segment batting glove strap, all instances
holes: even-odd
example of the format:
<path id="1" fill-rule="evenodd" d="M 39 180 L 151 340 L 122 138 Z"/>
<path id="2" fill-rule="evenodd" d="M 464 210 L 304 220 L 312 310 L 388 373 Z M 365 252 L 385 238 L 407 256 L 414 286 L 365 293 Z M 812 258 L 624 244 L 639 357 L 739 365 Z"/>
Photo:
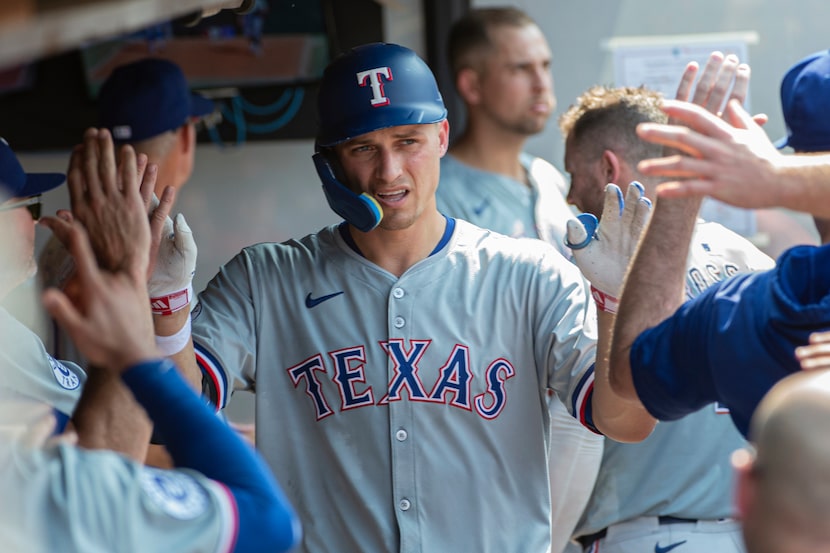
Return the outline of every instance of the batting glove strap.
<path id="1" fill-rule="evenodd" d="M 164 295 L 150 298 L 151 307 L 153 315 L 160 315 L 165 316 L 170 315 L 187 307 L 189 307 L 193 292 L 192 284 L 189 284 L 187 288 Z"/>
<path id="2" fill-rule="evenodd" d="M 598 289 L 591 285 L 590 289 L 597 308 L 605 312 L 614 314 L 618 311 L 619 299 Z"/>

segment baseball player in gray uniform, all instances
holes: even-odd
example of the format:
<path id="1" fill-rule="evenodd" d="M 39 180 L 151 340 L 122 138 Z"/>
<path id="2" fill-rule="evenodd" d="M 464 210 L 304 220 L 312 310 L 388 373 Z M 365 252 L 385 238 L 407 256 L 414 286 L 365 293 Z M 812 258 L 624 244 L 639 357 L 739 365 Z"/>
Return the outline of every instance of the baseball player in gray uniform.
<path id="1" fill-rule="evenodd" d="M 538 238 L 550 243 L 566 258 L 571 259 L 571 253 L 565 244 L 566 229 L 565 222 L 574 217 L 557 183 L 564 178 L 555 167 L 541 158 L 525 153 L 519 154 L 519 161 L 527 176 L 527 184 L 521 183 L 505 176 L 468 165 L 453 157 L 451 151 L 441 160 L 441 179 L 437 194 L 438 208 L 443 213 L 472 222 L 479 226 L 493 230 L 509 236 Z"/>
<path id="2" fill-rule="evenodd" d="M 556 105 L 550 68 L 551 52 L 542 31 L 530 17 L 515 7 L 473 9 L 453 24 L 448 41 L 449 59 L 455 78 L 455 86 L 465 104 L 467 113 L 466 126 L 441 161 L 441 181 L 436 195 L 439 211 L 509 236 L 538 238 L 553 244 L 566 258 L 571 256 L 565 244 L 566 221 L 574 216 L 564 199 L 567 184 L 562 174 L 547 161 L 523 151 L 527 138 L 542 131 Z"/>
<path id="3" fill-rule="evenodd" d="M 586 551 L 632 552 L 637 551 L 743 551 L 740 528 L 734 517 L 733 484 L 730 455 L 747 444 L 722 406 L 713 404 L 677 421 L 660 423 L 649 438 L 638 444 L 623 444 L 608 440 L 594 491 L 575 534 Z M 659 180 L 646 178 L 636 170 L 638 161 L 660 153 L 660 148 L 643 142 L 635 135 L 638 122 L 667 120 L 660 108 L 662 96 L 648 89 L 596 86 L 587 90 L 559 121 L 566 140 L 566 167 L 573 179 L 569 199 L 583 211 L 599 218 L 617 202 L 618 189 L 606 190 L 606 182 L 642 181 L 645 195 L 653 198 Z M 736 273 L 770 269 L 775 262 L 742 237 L 720 225 L 698 219 L 687 263 L 686 297 L 695 297 L 712 284 Z M 728 85 L 737 74 L 733 95 L 742 98 L 749 73 L 738 72 L 738 60 L 714 54 L 699 80 L 699 88 L 722 78 Z M 597 304 L 613 310 L 615 301 L 596 290 Z M 695 72 L 686 71 L 679 95 L 694 80 Z"/>
<path id="4" fill-rule="evenodd" d="M 608 337 L 607 318 L 598 320 L 579 271 L 544 241 L 515 239 L 440 215 L 435 204 L 440 158 L 447 150 L 449 128 L 444 105 L 429 67 L 413 51 L 394 44 L 370 44 L 350 50 L 326 67 L 319 92 L 319 130 L 314 160 L 330 205 L 345 221 L 298 240 L 249 246 L 225 265 L 202 293 L 193 312 L 192 337 L 210 394 L 219 407 L 226 405 L 231 388 L 239 382 L 256 391 L 257 443 L 300 514 L 305 530 L 302 552 L 468 551 L 510 553 L 548 550 L 550 505 L 547 483 L 548 392 L 553 389 L 583 423 L 623 440 L 643 439 L 655 422 L 638 406 L 632 411 L 610 392 L 604 358 L 594 359 Z M 193 366 L 196 360 L 185 347 L 175 357 Z"/>
<path id="5" fill-rule="evenodd" d="M 43 296 L 48 312 L 63 326 L 93 365 L 118 375 L 170 443 L 170 451 L 178 470 L 151 469 L 113 451 L 94 451 L 74 446 L 67 436 L 51 439 L 57 431 L 54 405 L 63 406 L 32 384 L 30 342 L 3 332 L 0 362 L 4 377 L 0 383 L 0 513 L 0 533 L 3 552 L 17 553 L 115 551 L 269 552 L 290 550 L 299 540 L 300 527 L 296 516 L 262 460 L 194 394 L 169 360 L 159 359 L 154 339 L 146 280 L 151 237 L 145 209 L 135 183 L 125 182 L 122 192 L 103 193 L 90 184 L 86 201 L 95 196 L 94 214 L 118 223 L 118 231 L 97 244 L 118 245 L 125 256 L 116 272 L 102 272 L 96 265 L 96 257 L 81 225 L 47 217 L 46 224 L 65 239 L 77 261 L 77 281 L 71 298 L 53 288 Z M 0 237 L 4 240 L 13 235 L 5 212 L 0 219 Z M 0 248 L 2 267 L 8 266 L 16 249 Z M 65 389 L 78 383 L 60 371 Z M 93 172 L 102 165 L 92 162 Z"/>
<path id="6" fill-rule="evenodd" d="M 47 353 L 40 337 L 0 306 L 0 357 L 5 368 L 2 394 L 5 398 L 22 397 L 40 401 L 54 408 L 61 428 L 68 422 L 80 397 L 82 385 L 86 378 L 84 371 L 74 363 L 58 360 Z M 0 217 L 6 230 L 4 234 L 6 256 L 0 272 L 0 296 L 4 301 L 28 298 L 28 287 L 22 285 L 35 274 L 37 267 L 34 258 L 35 227 L 40 215 L 40 195 L 62 184 L 66 175 L 55 173 L 26 173 L 8 143 L 0 138 L 0 193 L 6 199 L 0 205 Z M 13 301 L 18 305 L 34 308 L 33 302 Z"/>
<path id="7" fill-rule="evenodd" d="M 516 7 L 472 8 L 454 23 L 449 33 L 448 50 L 456 89 L 466 108 L 466 125 L 441 161 L 441 177 L 436 196 L 440 212 L 510 236 L 542 239 L 553 245 L 568 259 L 572 254 L 565 245 L 566 221 L 575 217 L 565 200 L 567 185 L 563 175 L 548 161 L 523 151 L 528 138 L 542 131 L 556 106 L 551 69 L 551 52 L 545 36 L 531 17 Z M 567 412 L 562 402 L 551 396 L 551 428 L 549 466 L 551 486 L 551 552 L 558 553 L 565 547 L 589 498 L 601 459 L 603 440 L 601 436 L 587 430 Z"/>

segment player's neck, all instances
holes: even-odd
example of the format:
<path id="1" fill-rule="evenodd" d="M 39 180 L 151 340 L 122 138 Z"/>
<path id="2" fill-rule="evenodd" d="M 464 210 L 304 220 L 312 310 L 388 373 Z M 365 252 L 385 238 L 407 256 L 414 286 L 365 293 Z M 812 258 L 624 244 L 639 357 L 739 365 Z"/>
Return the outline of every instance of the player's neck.
<path id="1" fill-rule="evenodd" d="M 411 267 L 431 254 L 440 241 L 446 228 L 446 218 L 435 210 L 423 216 L 410 227 L 404 229 L 388 230 L 382 225 L 368 233 L 363 233 L 350 229 L 352 238 L 365 258 L 387 271 L 399 277 Z"/>
<path id="2" fill-rule="evenodd" d="M 526 183 L 526 175 L 519 159 L 526 140 L 515 135 L 507 136 L 502 134 L 492 138 L 476 133 L 465 132 L 452 147 L 448 152 L 461 162 L 483 171 L 487 171 L 503 175 L 521 182 Z"/>

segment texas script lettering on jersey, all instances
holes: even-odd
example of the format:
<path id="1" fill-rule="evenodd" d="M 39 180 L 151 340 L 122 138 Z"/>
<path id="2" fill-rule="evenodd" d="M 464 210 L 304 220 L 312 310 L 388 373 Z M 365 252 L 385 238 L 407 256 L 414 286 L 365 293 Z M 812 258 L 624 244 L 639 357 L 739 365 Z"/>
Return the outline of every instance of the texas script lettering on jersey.
<path id="1" fill-rule="evenodd" d="M 327 353 L 332 362 L 333 380 L 339 391 L 341 402 L 341 411 L 372 405 L 383 405 L 403 399 L 402 392 L 406 389 L 410 401 L 446 404 L 475 413 L 486 419 L 495 419 L 505 406 L 506 400 L 505 382 L 516 374 L 511 362 L 501 358 L 492 361 L 485 371 L 486 388 L 483 393 L 473 396 L 471 392 L 472 373 L 469 357 L 469 348 L 456 344 L 444 364 L 438 368 L 438 378 L 428 393 L 419 375 L 419 364 L 431 340 L 409 340 L 409 350 L 403 340 L 393 339 L 379 344 L 394 364 L 394 374 L 382 398 L 376 403 L 375 392 L 370 386 L 357 387 L 366 381 L 365 369 L 366 355 L 365 346 L 356 346 Z M 321 384 L 321 376 L 329 374 L 322 354 L 318 354 L 286 370 L 296 388 L 304 386 L 306 394 L 311 398 L 318 421 L 334 414 Z"/>

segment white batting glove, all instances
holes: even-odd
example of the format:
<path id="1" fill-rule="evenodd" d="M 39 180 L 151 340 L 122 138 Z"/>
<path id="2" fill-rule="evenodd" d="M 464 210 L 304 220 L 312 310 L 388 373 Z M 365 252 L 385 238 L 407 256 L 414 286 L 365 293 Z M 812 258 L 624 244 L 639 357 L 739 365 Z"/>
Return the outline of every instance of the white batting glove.
<path id="1" fill-rule="evenodd" d="M 192 280 L 195 270 L 197 255 L 197 247 L 191 230 L 187 224 L 183 215 L 179 212 L 174 221 L 168 217 L 165 222 L 162 237 L 153 271 L 148 283 L 148 288 L 153 314 L 170 315 L 175 312 L 188 307 L 193 295 Z"/>
<path id="2" fill-rule="evenodd" d="M 644 196 L 644 190 L 641 184 L 635 181 L 629 185 L 625 200 L 619 187 L 613 184 L 606 185 L 602 220 L 598 225 L 596 217 L 590 214 L 581 214 L 574 220 L 567 221 L 566 245 L 572 250 L 574 262 L 591 284 L 592 295 L 598 308 L 614 314 L 618 306 L 618 300 L 628 265 L 633 256 L 643 230 L 650 216 L 651 201 Z"/>

